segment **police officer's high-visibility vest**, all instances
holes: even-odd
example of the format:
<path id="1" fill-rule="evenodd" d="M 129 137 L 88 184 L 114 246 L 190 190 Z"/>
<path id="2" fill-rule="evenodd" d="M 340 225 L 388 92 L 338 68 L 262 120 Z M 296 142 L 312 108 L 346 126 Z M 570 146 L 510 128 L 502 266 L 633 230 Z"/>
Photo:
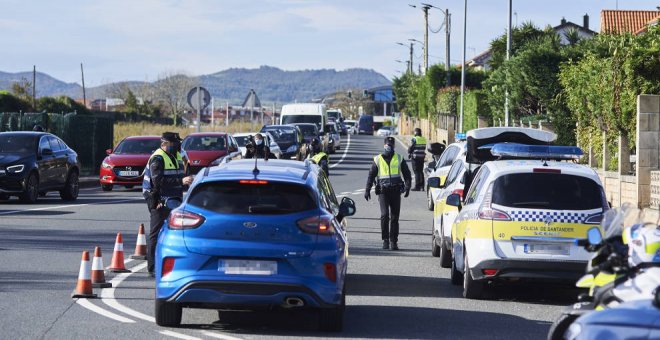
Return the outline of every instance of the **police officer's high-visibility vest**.
<path id="1" fill-rule="evenodd" d="M 323 158 L 327 157 L 327 155 L 323 152 L 318 152 L 320 153 L 316 153 L 312 158 L 311 156 L 311 161 L 315 163 L 315 164 L 319 164 Z"/>
<path id="2" fill-rule="evenodd" d="M 413 152 L 413 154 L 415 159 L 424 159 L 426 154 L 425 151 L 426 146 L 427 142 L 426 138 L 425 138 L 421 136 L 415 136 L 413 140 L 415 141 Z"/>
<path id="3" fill-rule="evenodd" d="M 403 159 L 400 155 L 395 153 L 392 157 L 389 164 L 387 162 L 382 155 L 374 156 L 374 161 L 378 168 L 378 172 L 377 179 L 378 183 L 381 188 L 385 188 L 404 185 L 400 172 L 400 165 Z"/>
<path id="4" fill-rule="evenodd" d="M 152 188 L 150 164 L 154 157 L 159 156 L 163 159 L 164 165 L 163 174 L 165 178 L 175 178 L 179 180 L 175 182 L 180 184 L 171 186 L 161 186 L 160 191 L 160 200 L 164 201 L 169 198 L 174 197 L 183 197 L 183 187 L 181 181 L 183 177 L 183 161 L 180 153 L 177 152 L 176 158 L 176 162 L 173 162 L 170 156 L 165 151 L 160 148 L 158 148 L 150 157 L 145 168 L 142 186 L 143 188 L 143 192 L 150 191 Z"/>

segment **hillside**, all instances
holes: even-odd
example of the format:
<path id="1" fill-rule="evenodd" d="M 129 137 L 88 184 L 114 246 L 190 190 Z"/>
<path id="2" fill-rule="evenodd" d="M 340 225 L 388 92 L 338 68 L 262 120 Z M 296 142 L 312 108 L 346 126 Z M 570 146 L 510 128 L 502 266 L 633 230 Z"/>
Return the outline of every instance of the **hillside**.
<path id="1" fill-rule="evenodd" d="M 233 103 L 240 103 L 251 89 L 255 90 L 262 101 L 282 103 L 296 101 L 307 101 L 338 90 L 353 88 L 369 88 L 391 84 L 387 78 L 373 70 L 357 68 L 338 71 L 331 69 L 288 71 L 273 67 L 263 66 L 256 69 L 234 68 L 199 77 L 202 85 L 208 89 L 215 98 L 221 101 L 228 100 Z M 66 83 L 58 80 L 46 74 L 37 72 L 37 96 L 46 96 L 65 95 L 74 98 L 82 97 L 82 87 L 75 83 Z M 32 81 L 32 72 L 10 73 L 0 72 L 0 90 L 9 90 L 12 83 L 20 81 L 24 78 Z M 107 90 L 112 87 L 112 83 L 87 89 L 87 98 L 99 98 L 109 95 Z M 133 87 L 142 86 L 142 82 L 128 82 Z"/>

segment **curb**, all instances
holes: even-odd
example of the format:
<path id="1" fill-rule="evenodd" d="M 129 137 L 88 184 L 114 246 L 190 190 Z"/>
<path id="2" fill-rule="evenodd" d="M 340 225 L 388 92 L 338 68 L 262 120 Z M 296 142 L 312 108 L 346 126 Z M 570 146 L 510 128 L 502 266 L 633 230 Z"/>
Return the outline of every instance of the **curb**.
<path id="1" fill-rule="evenodd" d="M 100 186 L 99 178 L 97 177 L 86 176 L 84 177 L 80 177 L 79 180 L 79 187 L 82 188 L 91 188 L 95 187 Z"/>

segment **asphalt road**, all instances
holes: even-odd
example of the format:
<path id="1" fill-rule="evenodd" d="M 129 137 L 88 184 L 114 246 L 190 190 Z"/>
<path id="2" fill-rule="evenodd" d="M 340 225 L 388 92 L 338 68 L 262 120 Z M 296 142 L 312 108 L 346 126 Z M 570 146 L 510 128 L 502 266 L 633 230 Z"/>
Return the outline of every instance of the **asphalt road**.
<path id="1" fill-rule="evenodd" d="M 381 250 L 378 203 L 376 199 L 366 202 L 363 197 L 366 176 L 372 157 L 382 150 L 382 137 L 352 136 L 350 142 L 344 139 L 342 149 L 332 156 L 331 180 L 337 195 L 353 197 L 357 203 L 357 214 L 349 220 L 350 250 L 347 305 L 344 331 L 338 334 L 320 333 L 316 329 L 318 315 L 308 311 L 246 312 L 224 313 L 220 320 L 217 311 L 184 309 L 182 328 L 170 329 L 156 326 L 153 321 L 153 280 L 146 275 L 144 261 L 127 261 L 133 273 L 106 277 L 114 281 L 115 289 L 95 289 L 99 299 L 71 299 L 70 294 L 75 286 L 82 251 L 102 246 L 105 266 L 109 265 L 116 233 L 123 232 L 126 257 L 133 252 L 139 222 L 148 224 L 148 214 L 139 190 L 119 189 L 108 193 L 96 188 L 83 190 L 75 203 L 63 203 L 56 194 L 50 194 L 35 205 L 21 205 L 15 200 L 0 202 L 0 311 L 0 338 L 126 338 L 243 339 L 289 337 L 320 337 L 386 339 L 392 338 L 449 339 L 499 338 L 506 339 L 545 338 L 550 323 L 564 306 L 573 302 L 577 292 L 568 286 L 519 284 L 491 288 L 488 300 L 468 300 L 461 297 L 461 287 L 450 285 L 449 270 L 440 268 L 439 259 L 430 255 L 431 212 L 425 209 L 425 192 L 412 192 L 409 198 L 403 200 L 399 244 L 401 251 Z M 405 155 L 403 147 L 399 144 L 397 151 Z"/>

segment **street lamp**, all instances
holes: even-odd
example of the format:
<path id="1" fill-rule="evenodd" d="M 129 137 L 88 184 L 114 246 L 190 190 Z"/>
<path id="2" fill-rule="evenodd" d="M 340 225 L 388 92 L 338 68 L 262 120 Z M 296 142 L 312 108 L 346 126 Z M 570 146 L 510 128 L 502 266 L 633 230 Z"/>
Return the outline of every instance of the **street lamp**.
<path id="1" fill-rule="evenodd" d="M 402 64 L 406 64 L 406 72 L 407 74 L 410 70 L 410 63 L 411 62 L 407 61 L 396 60 L 394 61 Z"/>
<path id="2" fill-rule="evenodd" d="M 409 61 L 408 70 L 411 74 L 413 71 L 413 45 L 414 44 L 410 43 L 409 50 Z M 409 46 L 405 44 L 400 42 L 396 42 L 396 44 L 406 47 L 408 47 Z"/>

